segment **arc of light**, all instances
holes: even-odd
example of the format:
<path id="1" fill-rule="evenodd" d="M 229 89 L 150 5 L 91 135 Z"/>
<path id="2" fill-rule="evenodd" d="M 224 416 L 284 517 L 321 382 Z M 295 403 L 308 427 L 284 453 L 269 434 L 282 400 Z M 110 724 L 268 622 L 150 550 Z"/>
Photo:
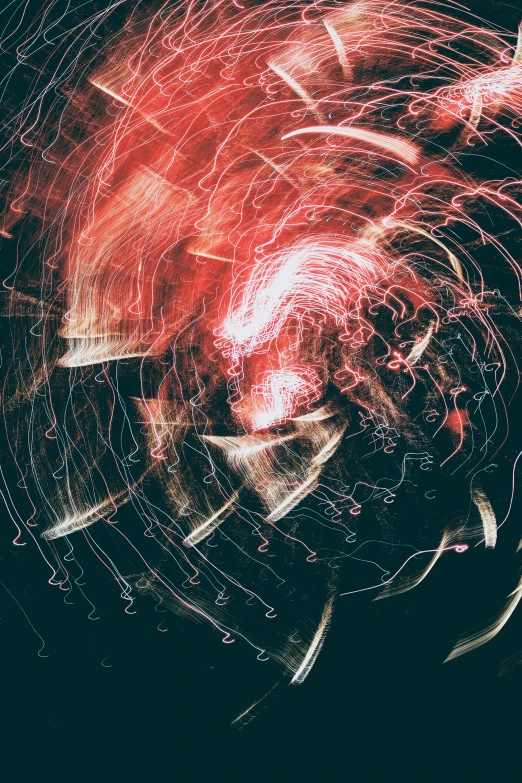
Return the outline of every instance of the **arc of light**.
<path id="1" fill-rule="evenodd" d="M 393 228 L 399 227 L 407 231 L 419 234 L 435 244 L 445 251 L 452 267 L 454 271 L 461 280 L 464 280 L 464 276 L 462 266 L 458 258 L 447 248 L 445 244 L 430 233 L 419 227 L 412 224 L 394 220 L 388 220 L 384 222 L 388 227 Z"/>
<path id="2" fill-rule="evenodd" d="M 166 129 L 149 116 L 145 114 L 138 108 L 128 100 L 111 89 L 103 85 L 98 81 L 94 79 L 89 79 L 91 84 L 102 92 L 136 112 L 149 123 L 158 130 L 163 133 L 168 134 L 168 130 Z"/>
<path id="3" fill-rule="evenodd" d="M 344 45 L 332 22 L 326 19 L 323 23 L 332 41 L 338 57 L 339 62 L 343 71 L 343 74 L 346 80 L 351 79 L 352 74 L 350 65 L 346 55 Z"/>
<path id="4" fill-rule="evenodd" d="M 188 547 L 196 546 L 199 542 L 212 533 L 221 523 L 231 510 L 232 505 L 238 496 L 237 490 L 226 503 L 208 519 L 193 531 L 183 540 L 183 544 Z"/>
<path id="5" fill-rule="evenodd" d="M 338 126 L 334 125 L 322 125 L 318 126 L 308 126 L 304 128 L 297 129 L 281 137 L 282 141 L 296 136 L 308 134 L 337 135 L 358 140 L 384 149 L 408 163 L 414 165 L 418 162 L 419 156 L 418 150 L 414 145 L 399 138 L 392 136 L 358 128 Z"/>
<path id="6" fill-rule="evenodd" d="M 333 606 L 333 596 L 326 603 L 323 612 L 321 620 L 310 646 L 301 664 L 291 680 L 291 684 L 301 684 L 309 673 L 323 645 L 326 634 L 328 630 L 331 618 Z"/>

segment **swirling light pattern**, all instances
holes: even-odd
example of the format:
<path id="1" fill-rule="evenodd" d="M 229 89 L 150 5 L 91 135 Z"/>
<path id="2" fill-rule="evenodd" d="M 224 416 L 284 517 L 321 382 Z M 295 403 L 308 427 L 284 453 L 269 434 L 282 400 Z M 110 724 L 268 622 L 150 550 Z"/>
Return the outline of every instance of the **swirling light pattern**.
<path id="1" fill-rule="evenodd" d="M 503 144 L 520 161 L 522 105 L 522 34 L 489 24 L 454 3 L 317 0 L 313 2 L 186 2 L 130 8 L 121 28 L 96 36 L 120 2 L 61 33 L 51 5 L 21 39 L 15 18 L 4 34 L 4 47 L 19 53 L 13 79 L 47 40 L 55 42 L 22 102 L 7 118 L 10 183 L 1 231 L 6 243 L 20 242 L 16 268 L 6 281 L 13 348 L 4 388 L 4 416 L 10 451 L 34 511 L 13 511 L 19 542 L 39 546 L 52 571 L 50 582 L 66 591 L 83 591 L 77 579 L 87 552 L 98 558 L 112 574 L 129 612 L 140 595 L 151 594 L 175 611 L 209 623 L 226 643 L 247 642 L 260 662 L 272 660 L 297 684 L 309 673 L 335 614 L 335 602 L 361 590 L 382 598 L 416 586 L 444 552 L 464 553 L 473 544 L 492 548 L 511 504 L 496 511 L 488 477 L 503 458 L 515 472 L 508 423 L 518 381 L 514 324 L 519 320 L 520 172 L 502 159 Z M 451 656 L 472 649 L 498 633 L 522 596 L 517 586 L 493 625 L 458 642 Z M 505 291 L 498 289 L 493 269 L 500 269 Z"/>

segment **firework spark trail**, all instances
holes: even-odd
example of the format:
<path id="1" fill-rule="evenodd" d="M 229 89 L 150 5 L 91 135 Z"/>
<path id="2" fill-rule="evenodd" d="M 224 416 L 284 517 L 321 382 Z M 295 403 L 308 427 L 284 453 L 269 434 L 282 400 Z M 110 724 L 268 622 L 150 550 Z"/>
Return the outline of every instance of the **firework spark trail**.
<path id="1" fill-rule="evenodd" d="M 522 141 L 522 32 L 509 33 L 451 5 L 391 2 L 237 3 L 209 0 L 134 12 L 116 33 L 99 37 L 95 60 L 88 59 L 94 36 L 120 4 L 95 14 L 60 38 L 55 51 L 44 44 L 56 24 L 43 18 L 24 35 L 22 21 L 7 30 L 2 43 L 19 57 L 10 79 L 42 48 L 37 81 L 7 118 L 10 186 L 1 231 L 5 243 L 21 237 L 22 252 L 6 282 L 14 354 L 4 388 L 4 416 L 11 456 L 36 513 L 32 522 L 16 511 L 17 540 L 37 523 L 49 560 L 58 563 L 52 581 L 73 590 L 60 549 L 81 528 L 90 551 L 112 572 L 126 603 L 150 592 L 175 611 L 207 621 L 230 641 L 236 636 L 281 665 L 298 684 L 308 675 L 328 631 L 335 595 L 380 590 L 383 597 L 410 589 L 425 578 L 445 551 L 465 552 L 477 540 L 493 549 L 497 536 L 495 500 L 472 481 L 490 468 L 509 436 L 508 412 L 518 380 L 517 354 L 500 321 L 507 301 L 491 280 L 490 268 L 503 267 L 512 288 L 521 286 L 517 250 L 522 222 L 520 173 L 495 158 L 500 138 L 519 156 Z M 437 488 L 456 474 L 471 512 L 441 529 Z M 461 642 L 454 655 L 472 649 L 501 630 L 521 597 L 518 587 L 495 625 Z M 408 531 L 402 520 L 409 497 L 421 505 L 427 528 Z M 493 174 L 476 173 L 477 149 L 490 156 Z M 115 535 L 129 546 L 120 565 L 110 546 Z M 512 300 L 509 317 L 519 321 L 520 301 Z"/>

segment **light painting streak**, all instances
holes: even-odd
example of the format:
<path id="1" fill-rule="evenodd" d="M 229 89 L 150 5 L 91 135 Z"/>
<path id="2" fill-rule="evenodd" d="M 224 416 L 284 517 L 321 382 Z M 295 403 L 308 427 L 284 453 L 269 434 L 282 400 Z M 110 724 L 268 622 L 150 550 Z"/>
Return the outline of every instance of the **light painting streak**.
<path id="1" fill-rule="evenodd" d="M 518 410 L 522 270 L 519 262 L 522 225 L 522 29 L 504 30 L 454 3 L 321 0 L 299 3 L 209 0 L 196 4 L 183 0 L 173 6 L 116 4 L 85 18 L 63 37 L 46 15 L 4 33 L 3 49 L 14 57 L 10 80 L 27 66 L 38 75 L 19 104 L 5 102 L 4 181 L 6 185 L 0 233 L 12 266 L 4 281 L 9 348 L 2 398 L 7 458 L 17 478 L 2 493 L 17 546 L 37 546 L 51 572 L 49 583 L 94 605 L 77 582 L 85 556 L 111 573 L 127 612 L 150 596 L 183 617 L 206 622 L 227 645 L 237 640 L 254 654 L 253 666 L 270 660 L 293 685 L 305 681 L 329 631 L 334 600 L 365 592 L 382 598 L 408 591 L 429 577 L 438 560 L 452 550 L 471 558 L 475 544 L 492 550 L 510 513 L 517 484 L 512 410 Z M 519 585 L 493 624 L 460 640 L 449 659 L 494 638 L 513 614 L 522 593 Z M 311 641 L 311 617 L 322 617 Z"/>

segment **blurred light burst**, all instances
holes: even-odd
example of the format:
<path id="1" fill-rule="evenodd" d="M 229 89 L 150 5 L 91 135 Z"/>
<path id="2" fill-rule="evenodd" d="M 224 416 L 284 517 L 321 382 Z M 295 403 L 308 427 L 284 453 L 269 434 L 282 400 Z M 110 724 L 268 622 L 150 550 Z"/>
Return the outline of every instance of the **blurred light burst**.
<path id="1" fill-rule="evenodd" d="M 153 602 L 209 625 L 209 641 L 250 645 L 253 670 L 272 660 L 287 683 L 303 683 L 335 618 L 336 604 L 359 592 L 379 599 L 412 589 L 429 576 L 439 557 L 472 557 L 474 547 L 494 548 L 510 518 L 519 452 L 509 426 L 519 402 L 522 91 L 522 33 L 479 18 L 455 2 L 366 2 L 205 1 L 80 7 L 10 5 L 4 12 L 3 52 L 12 62 L 3 79 L 3 252 L 15 260 L 4 282 L 4 328 L 10 348 L 4 366 L 3 412 L 8 460 L 17 469 L 16 487 L 2 487 L 18 546 L 38 547 L 49 568 L 49 583 L 89 604 L 89 561 L 95 557 L 107 569 L 128 613 Z M 513 573 L 513 591 L 490 624 L 460 638 L 449 657 L 472 650 L 500 632 L 522 596 L 522 584 Z"/>

